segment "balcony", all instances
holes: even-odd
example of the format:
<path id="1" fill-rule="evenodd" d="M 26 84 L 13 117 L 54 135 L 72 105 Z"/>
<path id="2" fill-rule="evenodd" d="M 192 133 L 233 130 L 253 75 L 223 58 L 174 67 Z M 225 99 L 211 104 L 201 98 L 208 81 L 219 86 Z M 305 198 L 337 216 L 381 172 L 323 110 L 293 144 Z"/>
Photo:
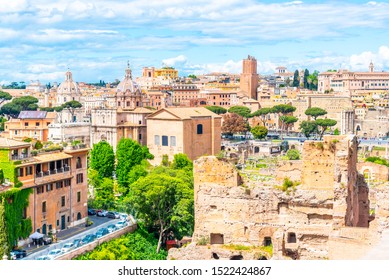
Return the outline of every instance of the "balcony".
<path id="1" fill-rule="evenodd" d="M 59 168 L 45 171 L 42 171 L 35 174 L 35 182 L 36 184 L 49 183 L 49 182 L 58 180 L 63 179 L 68 175 L 69 177 L 70 173 L 70 168 L 71 167 L 67 166 Z"/>
<path id="2" fill-rule="evenodd" d="M 16 155 L 12 155 L 11 158 L 13 160 L 23 160 L 28 158 L 31 156 L 28 154 L 22 154 L 18 155 L 20 154 L 14 154 Z"/>

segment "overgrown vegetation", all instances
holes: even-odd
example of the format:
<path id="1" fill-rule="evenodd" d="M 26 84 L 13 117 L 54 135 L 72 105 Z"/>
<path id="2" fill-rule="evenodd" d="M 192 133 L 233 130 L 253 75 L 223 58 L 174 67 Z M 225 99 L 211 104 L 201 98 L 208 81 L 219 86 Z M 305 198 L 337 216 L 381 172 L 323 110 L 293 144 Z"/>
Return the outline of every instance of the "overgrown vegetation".
<path id="1" fill-rule="evenodd" d="M 167 257 L 167 252 L 164 250 L 160 250 L 160 252 L 156 254 L 156 249 L 158 244 L 158 240 L 153 235 L 149 233 L 143 228 L 139 227 L 135 232 L 126 234 L 120 237 L 104 243 L 96 247 L 93 251 L 77 257 L 76 260 L 165 260 Z"/>
<path id="2" fill-rule="evenodd" d="M 377 157 L 369 157 L 364 161 L 369 162 L 375 163 L 377 164 L 384 165 L 388 167 L 389 167 L 389 161 L 383 158 Z"/>
<path id="3" fill-rule="evenodd" d="M 287 151 L 286 156 L 287 156 L 289 160 L 299 160 L 300 158 L 300 152 L 298 150 L 294 149 L 291 149 Z"/>

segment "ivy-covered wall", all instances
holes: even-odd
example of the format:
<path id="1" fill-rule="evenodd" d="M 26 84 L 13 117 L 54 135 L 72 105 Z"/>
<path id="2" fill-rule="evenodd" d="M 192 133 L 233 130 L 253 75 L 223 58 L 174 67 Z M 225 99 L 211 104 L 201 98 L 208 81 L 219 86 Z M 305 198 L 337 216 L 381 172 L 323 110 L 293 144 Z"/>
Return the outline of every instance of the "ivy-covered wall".
<path id="1" fill-rule="evenodd" d="M 1 259 L 5 252 L 8 256 L 8 248 L 5 247 L 4 244 L 8 244 L 7 232 L 6 228 L 5 217 L 5 211 L 3 203 L 0 202 L 0 257 Z"/>
<path id="2" fill-rule="evenodd" d="M 15 183 L 16 177 L 16 172 L 14 162 L 10 161 L 9 158 L 9 149 L 0 149 L 0 166 L 3 171 L 4 180 L 5 179 L 9 179 L 10 182 Z"/>
<path id="3" fill-rule="evenodd" d="M 0 203 L 4 209 L 5 226 L 7 234 L 8 251 L 17 245 L 19 238 L 25 239 L 31 234 L 32 230 L 32 222 L 30 218 L 24 220 L 23 215 L 24 209 L 28 206 L 29 202 L 29 196 L 32 192 L 32 189 L 23 189 L 13 188 L 5 192 L 0 193 Z M 5 244 L 0 244 L 1 247 Z"/>

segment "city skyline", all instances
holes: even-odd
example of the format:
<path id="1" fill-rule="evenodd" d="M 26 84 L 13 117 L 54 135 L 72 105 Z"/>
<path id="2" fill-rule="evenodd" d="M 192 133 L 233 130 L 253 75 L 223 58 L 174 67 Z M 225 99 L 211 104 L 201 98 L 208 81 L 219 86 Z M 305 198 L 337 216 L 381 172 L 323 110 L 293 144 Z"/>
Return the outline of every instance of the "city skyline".
<path id="1" fill-rule="evenodd" d="M 249 53 L 258 59 L 258 73 L 265 74 L 272 73 L 277 66 L 286 66 L 291 71 L 305 68 L 322 71 L 343 68 L 358 71 L 367 71 L 370 61 L 374 62 L 376 71 L 389 70 L 389 45 L 385 41 L 389 24 L 389 3 L 354 0 L 338 2 L 334 1 L 249 1 L 243 2 L 235 0 L 221 1 L 195 1 L 178 0 L 165 3 L 158 1 L 72 1 L 39 1 L 17 0 L 11 2 L 0 0 L 1 7 L 0 14 L 0 55 L 1 59 L 0 74 L 0 84 L 15 81 L 39 80 L 43 82 L 62 81 L 67 68 L 71 69 L 77 81 L 93 82 L 100 80 L 111 81 L 122 78 L 129 59 L 134 76 L 140 76 L 142 67 L 151 66 L 160 67 L 164 64 L 175 67 L 181 75 L 209 73 L 215 71 L 241 73 L 241 62 Z"/>

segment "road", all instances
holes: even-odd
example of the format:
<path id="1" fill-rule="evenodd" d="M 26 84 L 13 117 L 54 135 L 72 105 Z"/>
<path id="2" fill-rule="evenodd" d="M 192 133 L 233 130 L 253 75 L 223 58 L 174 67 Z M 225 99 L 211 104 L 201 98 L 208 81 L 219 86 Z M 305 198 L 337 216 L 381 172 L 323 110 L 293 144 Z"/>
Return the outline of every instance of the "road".
<path id="1" fill-rule="evenodd" d="M 88 217 L 94 221 L 94 225 L 85 229 L 84 225 L 79 227 L 75 227 L 68 230 L 64 233 L 58 237 L 58 242 L 51 244 L 48 246 L 42 246 L 38 251 L 34 251 L 30 254 L 28 254 L 26 258 L 23 258 L 23 260 L 34 260 L 39 257 L 46 255 L 52 250 L 57 249 L 61 249 L 65 243 L 73 242 L 73 240 L 77 239 L 81 239 L 88 234 L 96 233 L 97 230 L 101 228 L 106 227 L 112 224 L 116 224 L 120 219 L 111 219 L 104 217 Z"/>

